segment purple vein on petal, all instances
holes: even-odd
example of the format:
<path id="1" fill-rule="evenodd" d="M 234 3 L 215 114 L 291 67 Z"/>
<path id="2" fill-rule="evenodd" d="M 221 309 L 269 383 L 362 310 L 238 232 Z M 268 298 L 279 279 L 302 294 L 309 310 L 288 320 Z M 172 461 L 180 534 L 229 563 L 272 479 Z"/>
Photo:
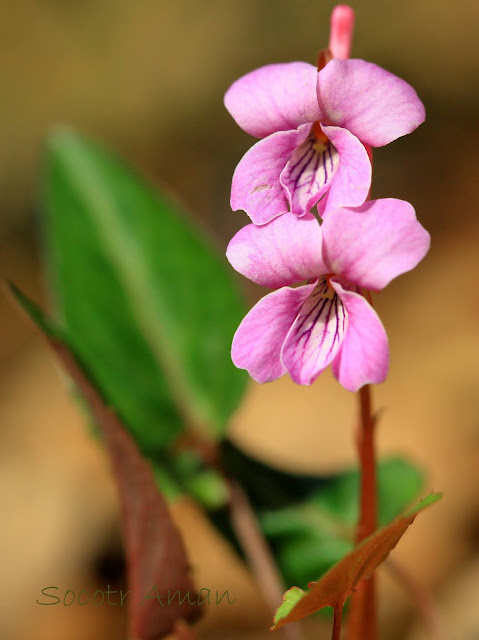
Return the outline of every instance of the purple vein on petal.
<path id="1" fill-rule="evenodd" d="M 321 371 L 329 365 L 336 355 L 341 344 L 346 330 L 346 311 L 338 295 L 334 292 L 330 298 L 330 288 L 326 278 L 321 278 L 311 295 L 304 302 L 292 327 L 287 336 L 282 349 L 282 360 L 294 381 L 303 384 L 311 384 Z"/>
<path id="2" fill-rule="evenodd" d="M 292 211 L 298 215 L 302 215 L 311 209 L 326 191 L 331 183 L 339 163 L 339 154 L 330 142 L 322 152 L 314 148 L 318 141 L 314 135 L 310 135 L 294 152 L 281 174 L 280 179 L 290 202 Z"/>

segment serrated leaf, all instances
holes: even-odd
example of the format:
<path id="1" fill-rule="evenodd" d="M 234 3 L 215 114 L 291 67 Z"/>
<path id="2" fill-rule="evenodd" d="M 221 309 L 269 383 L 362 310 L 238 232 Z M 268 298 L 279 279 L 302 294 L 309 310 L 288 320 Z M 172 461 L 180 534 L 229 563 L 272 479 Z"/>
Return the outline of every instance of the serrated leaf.
<path id="1" fill-rule="evenodd" d="M 370 577 L 381 563 L 386 559 L 390 552 L 397 544 L 420 511 L 433 504 L 441 498 L 441 494 L 431 494 L 410 511 L 368 537 L 331 569 L 317 582 L 311 583 L 309 591 L 302 595 L 292 607 L 283 610 L 284 604 L 280 606 L 274 619 L 274 630 L 287 623 L 298 621 L 316 612 L 325 607 L 332 607 L 336 618 L 340 617 L 346 600 L 361 580 Z"/>
<path id="2" fill-rule="evenodd" d="M 53 289 L 64 327 L 71 343 L 145 451 L 152 454 L 168 445 L 183 428 L 183 416 L 191 424 L 200 425 L 214 438 L 221 435 L 244 390 L 246 375 L 234 367 L 230 358 L 231 338 L 244 310 L 225 260 L 214 248 L 202 232 L 186 219 L 175 203 L 154 190 L 111 154 L 72 132 L 60 131 L 50 138 L 47 152 L 44 195 L 46 245 Z"/>

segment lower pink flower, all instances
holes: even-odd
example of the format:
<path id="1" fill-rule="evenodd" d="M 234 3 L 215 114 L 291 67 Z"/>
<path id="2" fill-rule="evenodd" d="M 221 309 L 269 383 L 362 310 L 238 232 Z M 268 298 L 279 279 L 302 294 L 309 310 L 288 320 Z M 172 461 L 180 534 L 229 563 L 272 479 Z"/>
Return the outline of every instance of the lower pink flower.
<path id="1" fill-rule="evenodd" d="M 428 252 L 431 237 L 417 220 L 413 206 L 396 198 L 368 202 L 356 209 L 342 208 L 337 210 L 320 225 L 315 217 L 308 213 L 300 219 L 292 213 L 287 213 L 260 227 L 250 224 L 239 231 L 228 245 L 227 258 L 236 270 L 258 284 L 277 290 L 263 297 L 243 319 L 233 339 L 232 358 L 235 365 L 248 371 L 252 378 L 261 383 L 273 381 L 287 372 L 296 383 L 310 385 L 330 363 L 334 376 L 348 391 L 356 391 L 365 384 L 384 382 L 388 372 L 389 358 L 387 335 L 377 313 L 360 293 L 361 288 L 376 291 L 385 287 L 393 278 L 414 268 Z M 309 282 L 294 289 L 289 285 Z"/>

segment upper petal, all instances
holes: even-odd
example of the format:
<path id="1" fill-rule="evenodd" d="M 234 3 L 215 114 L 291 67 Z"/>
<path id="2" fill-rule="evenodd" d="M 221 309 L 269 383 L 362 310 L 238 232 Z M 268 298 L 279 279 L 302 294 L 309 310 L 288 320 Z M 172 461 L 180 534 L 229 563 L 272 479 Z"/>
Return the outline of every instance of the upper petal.
<path id="1" fill-rule="evenodd" d="M 229 243 L 226 254 L 229 261 L 238 272 L 260 285 L 275 288 L 299 282 L 323 274 L 326 270 L 322 257 L 322 238 L 321 229 L 316 219 L 309 213 L 300 219 L 291 213 L 287 213 L 261 227 L 250 224 L 242 228 Z"/>
<path id="2" fill-rule="evenodd" d="M 329 271 L 340 275 L 348 281 L 368 289 L 379 290 L 385 287 L 393 278 L 414 268 L 426 254 L 430 245 L 430 235 L 416 219 L 414 208 L 406 201 L 390 198 L 367 202 L 357 209 L 342 208 L 328 216 L 321 226 L 323 237 L 323 255 Z"/>
<path id="3" fill-rule="evenodd" d="M 342 386 L 349 391 L 354 392 L 366 384 L 377 384 L 383 382 L 387 376 L 389 365 L 389 352 L 387 334 L 376 312 L 360 294 L 343 289 L 341 285 L 332 279 L 331 284 L 340 296 L 348 317 L 348 327 L 339 352 L 332 364 L 333 374 Z"/>
<path id="4" fill-rule="evenodd" d="M 359 59 L 347 60 L 332 59 L 318 74 L 318 102 L 324 114 L 324 122 L 346 128 L 364 143 L 377 147 L 385 145 L 399 137 L 412 132 L 425 120 L 425 109 L 413 88 L 405 81 L 376 65 Z"/>
<path id="5" fill-rule="evenodd" d="M 233 210 L 243 209 L 255 224 L 264 224 L 288 210 L 288 203 L 282 186 L 280 182 L 280 175 L 294 151 L 302 142 L 309 132 L 309 125 L 303 125 L 297 130 L 277 132 L 258 142 L 245 154 L 237 166 L 233 176 L 231 194 L 231 206 Z"/>
<path id="6" fill-rule="evenodd" d="M 272 381 L 284 374 L 286 370 L 280 359 L 281 348 L 288 332 L 304 300 L 314 288 L 314 284 L 293 289 L 286 287 L 269 294 L 260 300 L 243 319 L 234 336 L 232 346 L 232 360 L 236 367 L 246 369 L 254 380 L 263 383 Z"/>
<path id="7" fill-rule="evenodd" d="M 344 206 L 355 207 L 363 204 L 367 197 L 371 183 L 371 162 L 364 146 L 356 137 L 346 129 L 340 127 L 320 125 L 322 129 L 337 150 L 339 157 L 339 166 L 327 194 L 318 204 L 319 215 L 324 218 L 330 211 Z"/>
<path id="8" fill-rule="evenodd" d="M 277 131 L 294 129 L 303 124 L 321 120 L 316 93 L 317 68 L 305 62 L 291 62 L 289 63 L 273 64 L 261 67 L 243 76 L 233 83 L 226 93 L 224 99 L 225 106 L 240 127 L 249 134 L 261 138 Z"/>
<path id="9" fill-rule="evenodd" d="M 342 343 L 348 324 L 347 314 L 341 300 L 337 294 L 331 296 L 330 288 L 326 279 L 322 278 L 318 282 L 314 290 L 304 302 L 284 342 L 281 354 L 282 361 L 294 382 L 309 386 L 334 359 Z"/>

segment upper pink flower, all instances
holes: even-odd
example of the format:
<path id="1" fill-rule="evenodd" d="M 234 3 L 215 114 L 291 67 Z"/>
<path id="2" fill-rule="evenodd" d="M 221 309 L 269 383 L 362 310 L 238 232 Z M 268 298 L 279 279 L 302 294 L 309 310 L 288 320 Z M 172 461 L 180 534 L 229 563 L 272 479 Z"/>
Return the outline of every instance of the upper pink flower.
<path id="1" fill-rule="evenodd" d="M 417 220 L 412 205 L 394 198 L 368 202 L 355 210 L 347 208 L 338 209 L 320 225 L 312 214 L 308 213 L 298 219 L 293 213 L 288 213 L 263 226 L 248 225 L 239 231 L 229 243 L 226 256 L 236 270 L 258 284 L 272 288 L 280 288 L 261 299 L 244 318 L 233 339 L 232 358 L 235 366 L 246 369 L 257 382 L 269 382 L 288 372 L 296 383 L 310 385 L 331 362 L 333 373 L 345 389 L 355 391 L 365 384 L 383 382 L 387 375 L 389 360 L 387 336 L 376 312 L 359 292 L 361 288 L 380 290 L 397 276 L 414 268 L 428 251 L 431 238 Z M 289 286 L 306 280 L 308 284 L 293 288 Z"/>
<path id="2" fill-rule="evenodd" d="M 298 216 L 304 216 L 317 202 L 320 215 L 324 217 L 330 210 L 345 206 L 355 207 L 365 203 L 371 183 L 371 165 L 365 145 L 380 147 L 416 129 L 425 119 L 424 107 L 413 88 L 403 80 L 374 64 L 357 59 L 333 59 L 320 71 L 310 64 L 299 62 L 268 65 L 251 72 L 236 81 L 225 94 L 225 106 L 242 129 L 253 136 L 263 138 L 247 152 L 238 165 L 233 176 L 231 206 L 233 210 L 244 209 L 255 224 L 261 225 L 290 210 Z"/>

